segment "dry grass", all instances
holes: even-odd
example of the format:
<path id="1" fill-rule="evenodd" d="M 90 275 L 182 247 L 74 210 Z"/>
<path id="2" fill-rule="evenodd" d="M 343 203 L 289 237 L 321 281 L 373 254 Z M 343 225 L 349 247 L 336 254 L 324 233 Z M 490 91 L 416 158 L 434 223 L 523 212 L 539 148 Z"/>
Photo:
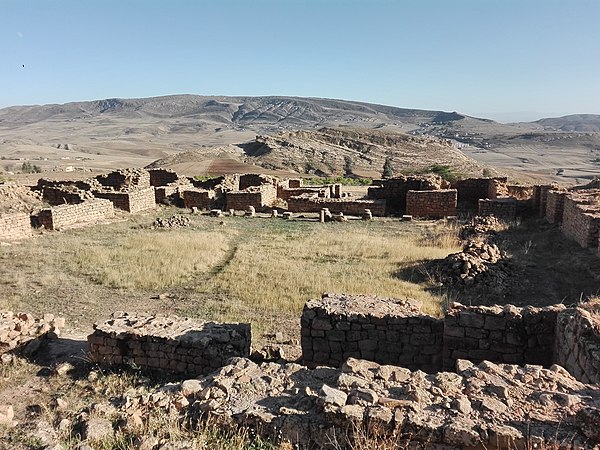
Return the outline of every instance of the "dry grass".
<path id="1" fill-rule="evenodd" d="M 163 289 L 183 284 L 199 273 L 205 273 L 222 258 L 226 251 L 228 238 L 225 234 L 201 232 L 191 234 L 179 231 L 166 232 L 156 231 L 145 231 L 145 232 L 123 237 L 107 242 L 98 241 L 82 247 L 76 244 L 72 249 L 74 255 L 70 261 L 72 270 L 81 272 L 97 283 L 116 288 L 135 289 Z"/>
<path id="2" fill-rule="evenodd" d="M 319 297 L 324 292 L 341 292 L 351 294 L 369 294 L 389 297 L 414 298 L 422 300 L 427 311 L 438 312 L 440 300 L 427 291 L 424 286 L 399 279 L 396 273 L 404 266 L 425 260 L 440 258 L 457 249 L 453 247 L 439 247 L 423 244 L 419 235 L 409 236 L 387 235 L 375 226 L 347 227 L 343 225 L 316 226 L 312 229 L 289 233 L 262 233 L 253 237 L 252 241 L 240 243 L 228 264 L 200 289 L 211 291 L 223 291 L 253 308 L 299 313 L 307 299 Z"/>

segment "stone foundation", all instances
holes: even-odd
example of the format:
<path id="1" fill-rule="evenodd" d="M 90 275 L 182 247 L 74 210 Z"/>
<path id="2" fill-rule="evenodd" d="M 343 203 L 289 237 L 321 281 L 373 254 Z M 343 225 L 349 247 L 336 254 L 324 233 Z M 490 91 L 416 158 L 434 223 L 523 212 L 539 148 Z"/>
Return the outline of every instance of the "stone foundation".
<path id="1" fill-rule="evenodd" d="M 578 379 L 584 382 L 600 384 L 600 299 L 567 311 L 559 316 L 556 328 L 555 362 L 566 369 Z"/>
<path id="2" fill-rule="evenodd" d="M 113 205 L 110 201 L 102 199 L 91 199 L 79 204 L 67 205 L 61 205 L 41 210 L 37 216 L 37 224 L 49 230 L 53 230 L 62 229 L 76 224 L 93 222 L 107 219 L 114 215 L 114 210 Z"/>
<path id="3" fill-rule="evenodd" d="M 423 191 L 415 191 L 411 190 L 406 193 L 406 214 L 417 217 L 440 218 L 456 215 L 457 195 L 456 189 L 449 189 L 447 190 Z"/>
<path id="4" fill-rule="evenodd" d="M 565 308 L 562 304 L 543 308 L 527 307 L 521 308 L 510 305 L 486 307 L 480 306 L 468 307 L 455 303 L 448 312 L 444 320 L 444 368 L 452 369 L 458 359 L 466 359 L 478 363 L 485 360 L 502 363 L 519 364 L 537 364 L 548 367 L 554 363 L 553 358 L 557 317 Z"/>
<path id="5" fill-rule="evenodd" d="M 154 187 L 149 187 L 147 188 L 121 192 L 95 191 L 93 193 L 95 197 L 109 200 L 113 203 L 114 207 L 131 213 L 135 213 L 155 208 L 156 206 Z"/>
<path id="6" fill-rule="evenodd" d="M 322 299 L 310 301 L 305 305 L 301 320 L 301 340 L 304 364 L 310 367 L 325 365 L 338 367 L 350 357 L 361 358 L 385 364 L 393 364 L 411 369 L 432 372 L 441 371 L 443 321 L 420 313 L 420 302 L 414 301 L 361 296 L 324 295 Z"/>
<path id="7" fill-rule="evenodd" d="M 478 216 L 494 216 L 501 219 L 508 220 L 512 220 L 516 218 L 517 214 L 517 200 L 513 198 L 498 198 L 494 199 L 480 199 L 478 202 Z"/>
<path id="8" fill-rule="evenodd" d="M 60 328 L 64 327 L 66 321 L 62 318 L 56 318 L 51 314 L 46 314 L 40 318 L 36 318 L 30 314 L 24 313 L 16 313 L 5 311 L 0 313 L 0 354 L 10 351 L 19 350 L 27 344 L 34 340 L 51 336 L 56 338 L 60 333 Z"/>
<path id="9" fill-rule="evenodd" d="M 0 214 L 0 241 L 8 241 L 17 240 L 29 237 L 32 235 L 31 220 L 29 214 L 25 213 L 17 212 L 16 213 Z"/>
<path id="10" fill-rule="evenodd" d="M 249 355 L 251 340 L 250 324 L 233 323 L 229 324 L 222 324 L 197 320 L 158 316 L 143 317 L 124 313 L 115 313 L 112 318 L 101 324 L 93 326 L 95 330 L 88 338 L 92 360 L 96 362 L 110 365 L 133 364 L 142 368 L 167 370 L 192 376 L 207 374 L 224 366 L 231 357 L 237 356 L 244 357 Z"/>
<path id="11" fill-rule="evenodd" d="M 345 198 L 338 199 L 336 198 L 323 198 L 312 195 L 304 195 L 289 198 L 288 202 L 287 210 L 294 213 L 307 213 L 311 212 L 315 213 L 319 212 L 324 208 L 328 208 L 331 213 L 336 214 L 342 213 L 348 215 L 355 215 L 362 216 L 365 209 L 370 209 L 373 216 L 385 216 L 386 210 L 386 204 L 385 200 L 349 200 Z"/>

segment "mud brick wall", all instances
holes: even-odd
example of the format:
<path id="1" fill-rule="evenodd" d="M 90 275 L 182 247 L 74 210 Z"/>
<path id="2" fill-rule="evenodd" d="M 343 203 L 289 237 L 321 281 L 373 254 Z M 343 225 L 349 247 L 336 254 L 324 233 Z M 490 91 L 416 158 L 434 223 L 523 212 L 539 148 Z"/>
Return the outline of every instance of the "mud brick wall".
<path id="1" fill-rule="evenodd" d="M 298 213 L 319 212 L 324 208 L 328 208 L 332 213 L 337 214 L 341 212 L 347 215 L 362 215 L 365 209 L 370 209 L 373 216 L 384 216 L 386 212 L 386 200 L 349 200 L 345 198 L 340 199 L 330 198 L 323 198 L 305 194 L 301 196 L 293 197 L 288 200 L 288 211 Z"/>
<path id="2" fill-rule="evenodd" d="M 551 223 L 562 223 L 563 218 L 564 206 L 564 200 L 568 192 L 554 190 L 550 190 L 547 195 L 546 207 L 545 216 L 547 221 Z"/>
<path id="3" fill-rule="evenodd" d="M 105 219 L 114 215 L 114 210 L 113 205 L 110 201 L 103 199 L 91 199 L 79 204 L 67 205 L 61 205 L 41 210 L 37 216 L 38 225 L 50 230 L 54 230 L 59 229 L 80 223 L 92 222 Z"/>
<path id="4" fill-rule="evenodd" d="M 164 186 L 168 185 L 175 182 L 179 180 L 179 177 L 177 173 L 173 171 L 165 169 L 152 169 L 148 171 L 149 173 L 150 181 L 150 185 L 155 187 Z"/>
<path id="5" fill-rule="evenodd" d="M 368 188 L 368 198 L 373 199 L 386 200 L 388 212 L 393 211 L 404 213 L 406 209 L 406 195 L 409 190 L 419 191 L 443 189 L 448 187 L 446 182 L 437 176 L 430 176 L 426 177 L 399 177 L 383 180 L 373 180 L 373 186 Z"/>
<path id="6" fill-rule="evenodd" d="M 183 198 L 184 205 L 186 208 L 190 208 L 195 207 L 199 209 L 206 210 L 213 209 L 216 205 L 217 200 L 215 196 L 215 192 L 211 190 L 205 190 L 197 189 L 195 190 L 184 190 L 182 194 Z"/>
<path id="7" fill-rule="evenodd" d="M 15 313 L 8 311 L 0 312 L 0 354 L 19 349 L 27 344 L 31 341 L 50 336 L 52 332 L 54 337 L 60 335 L 60 328 L 63 328 L 65 324 L 64 318 L 55 318 L 53 314 L 46 314 L 40 318 L 35 318 L 33 315 L 25 313 Z"/>
<path id="8" fill-rule="evenodd" d="M 106 187 L 110 187 L 116 190 L 135 188 L 147 188 L 151 186 L 150 181 L 150 175 L 148 171 L 143 169 L 121 169 L 123 170 L 118 170 L 105 175 L 100 175 L 95 178 L 102 185 Z"/>
<path id="9" fill-rule="evenodd" d="M 566 195 L 564 199 L 563 218 L 561 229 L 565 236 L 575 241 L 582 247 L 587 248 L 587 247 L 596 248 L 598 244 L 600 232 L 600 204 L 596 203 L 600 200 L 600 191 L 594 189 L 593 191 L 582 193 L 570 193 Z"/>
<path id="10" fill-rule="evenodd" d="M 418 217 L 442 218 L 448 216 L 452 216 L 456 214 L 457 196 L 457 192 L 454 188 L 447 190 L 423 191 L 408 191 L 406 197 L 406 214 L 412 215 Z"/>
<path id="11" fill-rule="evenodd" d="M 271 184 L 265 184 L 265 185 L 250 187 L 242 191 L 225 192 L 225 199 L 226 209 L 243 210 L 247 210 L 249 206 L 253 206 L 257 211 L 271 209 L 277 198 L 277 189 L 275 185 Z"/>
<path id="12" fill-rule="evenodd" d="M 458 200 L 459 204 L 471 205 L 477 208 L 478 200 L 481 199 L 495 199 L 498 195 L 499 191 L 506 191 L 507 178 L 470 178 L 455 182 L 452 187 L 456 188 L 458 192 Z"/>
<path id="13" fill-rule="evenodd" d="M 132 190 L 125 192 L 116 192 L 94 191 L 93 193 L 95 197 L 111 200 L 115 208 L 127 211 L 131 213 L 135 213 L 146 210 L 155 208 L 156 206 L 154 187 L 150 187 L 143 189 Z"/>
<path id="14" fill-rule="evenodd" d="M 510 198 L 498 198 L 494 199 L 480 199 L 478 202 L 478 215 L 483 216 L 494 216 L 498 218 L 510 220 L 515 218 L 517 215 L 517 200 Z"/>
<path id="15" fill-rule="evenodd" d="M 51 205 L 72 204 L 81 203 L 91 196 L 89 192 L 72 187 L 68 188 L 57 186 L 44 186 L 42 189 L 42 198 Z"/>
<path id="16" fill-rule="evenodd" d="M 25 213 L 17 212 L 16 213 L 0 214 L 0 241 L 8 241 L 26 238 L 31 236 L 32 234 L 31 220 L 29 214 Z"/>
<path id="17" fill-rule="evenodd" d="M 556 328 L 555 363 L 560 365 L 566 369 L 577 379 L 587 383 L 600 384 L 600 301 L 597 300 L 589 305 L 585 304 L 581 307 L 570 309 L 559 315 Z"/>
<path id="18" fill-rule="evenodd" d="M 539 364 L 547 367 L 552 366 L 555 342 L 555 331 L 558 314 L 566 309 L 562 304 L 541 308 L 529 307 L 517 307 L 512 305 L 487 307 L 479 306 L 468 307 L 455 302 L 444 318 L 444 334 L 443 338 L 444 368 L 450 370 L 454 368 L 457 359 L 466 359 L 477 363 L 486 360 L 494 362 L 514 364 Z"/>
<path id="19" fill-rule="evenodd" d="M 441 370 L 443 321 L 420 313 L 420 303 L 415 301 L 361 296 L 350 296 L 327 294 L 321 299 L 308 301 L 305 305 L 301 319 L 301 339 L 303 362 L 309 367 L 324 365 L 339 367 L 350 357 L 365 359 L 383 364 L 399 365 L 414 370 L 433 372 Z"/>
<path id="20" fill-rule="evenodd" d="M 91 356 L 95 362 L 111 365 L 131 363 L 146 369 L 161 369 L 193 376 L 209 373 L 225 365 L 231 357 L 246 357 L 250 354 L 251 336 L 251 324 L 233 323 L 223 324 L 190 319 L 160 316 L 140 316 L 123 313 L 115 313 L 112 318 L 99 325 L 94 325 L 94 332 L 88 336 Z"/>

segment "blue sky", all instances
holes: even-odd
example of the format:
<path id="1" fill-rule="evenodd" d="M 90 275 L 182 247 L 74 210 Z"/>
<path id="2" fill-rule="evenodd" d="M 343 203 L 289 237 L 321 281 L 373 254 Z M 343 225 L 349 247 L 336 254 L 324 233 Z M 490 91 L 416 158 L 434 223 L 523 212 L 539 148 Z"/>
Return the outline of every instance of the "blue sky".
<path id="1" fill-rule="evenodd" d="M 247 0 L 182 1 L 122 0 L 0 0 L 0 107 L 25 104 L 59 103 L 115 97 L 145 97 L 181 93 L 209 95 L 287 95 L 348 99 L 404 107 L 456 111 L 503 120 L 521 120 L 577 113 L 600 113 L 600 1 L 594 0 Z"/>

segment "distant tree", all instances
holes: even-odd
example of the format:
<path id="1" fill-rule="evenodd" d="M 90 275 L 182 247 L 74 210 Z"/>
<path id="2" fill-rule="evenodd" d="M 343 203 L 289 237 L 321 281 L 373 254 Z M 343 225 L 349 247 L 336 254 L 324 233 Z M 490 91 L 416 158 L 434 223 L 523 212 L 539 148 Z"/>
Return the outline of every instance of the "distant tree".
<path id="1" fill-rule="evenodd" d="M 24 173 L 38 173 L 42 172 L 40 167 L 36 165 L 32 165 L 31 163 L 27 161 L 22 164 L 21 168 L 21 172 Z"/>
<path id="2" fill-rule="evenodd" d="M 353 163 L 352 159 L 348 156 L 344 156 L 344 175 L 345 177 L 349 177 L 353 175 Z"/>
<path id="3" fill-rule="evenodd" d="M 391 158 L 390 157 L 386 157 L 383 167 L 382 177 L 385 178 L 390 178 L 394 176 L 394 170 L 392 164 Z"/>
<path id="4" fill-rule="evenodd" d="M 483 177 L 489 178 L 492 177 L 492 173 L 490 169 L 488 168 L 484 168 L 482 172 Z"/>

